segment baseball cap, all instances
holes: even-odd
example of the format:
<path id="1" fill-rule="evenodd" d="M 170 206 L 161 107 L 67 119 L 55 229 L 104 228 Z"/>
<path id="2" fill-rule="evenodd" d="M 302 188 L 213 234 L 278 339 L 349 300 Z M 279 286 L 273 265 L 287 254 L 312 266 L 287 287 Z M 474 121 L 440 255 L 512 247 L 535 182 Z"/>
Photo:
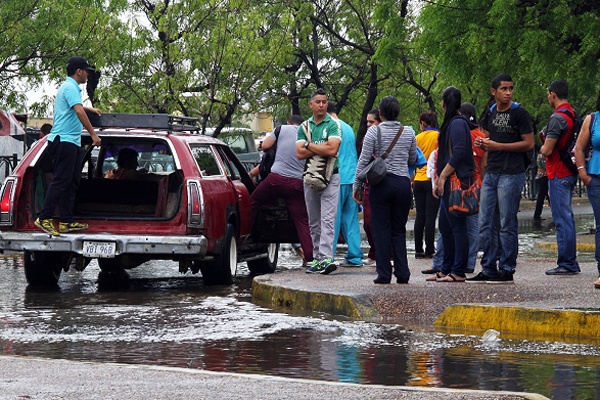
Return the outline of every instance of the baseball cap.
<path id="1" fill-rule="evenodd" d="M 95 71 L 95 68 L 89 65 L 88 61 L 82 57 L 76 56 L 74 56 L 69 59 L 67 63 L 67 68 L 72 67 L 79 69 L 85 69 L 91 71 Z"/>

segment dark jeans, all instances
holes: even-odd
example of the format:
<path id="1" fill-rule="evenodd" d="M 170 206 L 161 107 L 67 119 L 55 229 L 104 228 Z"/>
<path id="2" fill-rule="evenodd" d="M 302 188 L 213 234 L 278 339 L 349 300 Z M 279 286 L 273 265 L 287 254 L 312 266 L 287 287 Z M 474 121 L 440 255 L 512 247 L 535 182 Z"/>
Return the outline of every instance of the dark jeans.
<path id="1" fill-rule="evenodd" d="M 308 216 L 304 196 L 303 183 L 302 179 L 289 178 L 274 173 L 270 173 L 265 180 L 261 182 L 251 195 L 252 221 L 254 221 L 258 207 L 263 204 L 267 204 L 278 198 L 282 198 L 284 200 L 290 216 L 295 226 L 300 244 L 303 250 L 306 261 L 313 261 L 313 246 L 308 223 Z"/>
<path id="2" fill-rule="evenodd" d="M 446 275 L 450 273 L 461 277 L 465 277 L 465 270 L 467 269 L 469 252 L 469 240 L 467 230 L 467 217 L 459 217 L 452 215 L 448 212 L 448 203 L 450 190 L 450 186 L 447 182 L 444 189 L 444 194 L 441 200 L 439 223 L 439 228 L 442 236 L 444 252 L 443 262 L 441 272 Z"/>
<path id="3" fill-rule="evenodd" d="M 423 253 L 423 236 L 425 236 L 425 249 L 424 253 L 432 256 L 435 252 L 435 230 L 436 220 L 440 204 L 440 200 L 435 198 L 432 193 L 432 186 L 431 181 L 414 181 L 413 187 L 416 211 L 416 217 L 414 225 L 415 253 Z"/>
<path id="4" fill-rule="evenodd" d="M 408 266 L 406 243 L 406 225 L 412 201 L 410 178 L 389 174 L 376 186 L 370 187 L 369 191 L 371 210 L 371 217 L 372 231 L 376 249 L 376 269 L 379 279 L 391 281 L 392 270 L 389 257 L 393 256 L 394 264 L 394 275 L 401 281 L 409 282 L 410 274 Z"/>
<path id="5" fill-rule="evenodd" d="M 540 219 L 546 198 L 550 202 L 548 195 L 549 188 L 548 187 L 548 176 L 544 176 L 535 180 L 538 185 L 538 190 L 535 210 L 533 215 L 534 219 Z"/>
<path id="6" fill-rule="evenodd" d="M 80 148 L 74 144 L 66 142 L 61 142 L 58 135 L 53 142 L 48 142 L 49 150 L 52 157 L 53 173 L 53 177 L 45 196 L 43 208 L 39 216 L 40 219 L 48 219 L 56 216 L 56 210 L 58 206 L 58 213 L 61 222 L 74 222 L 73 211 L 76 193 L 80 183 L 82 170 Z"/>

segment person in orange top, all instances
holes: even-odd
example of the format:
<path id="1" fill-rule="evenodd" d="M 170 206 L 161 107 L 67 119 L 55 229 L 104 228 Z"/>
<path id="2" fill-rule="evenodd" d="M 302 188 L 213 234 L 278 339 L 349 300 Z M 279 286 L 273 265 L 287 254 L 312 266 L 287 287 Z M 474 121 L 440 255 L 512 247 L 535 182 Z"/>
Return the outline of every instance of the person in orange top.
<path id="1" fill-rule="evenodd" d="M 416 170 L 413 182 L 413 189 L 416 212 L 416 217 L 414 225 L 415 258 L 432 258 L 435 253 L 435 234 L 436 220 L 440 204 L 440 200 L 433 197 L 431 179 L 426 175 L 427 165 Z M 424 112 L 419 117 L 419 122 L 421 131 L 416 137 L 417 146 L 421 149 L 427 160 L 431 154 L 437 147 L 439 132 L 436 112 Z M 425 251 L 423 251 L 423 237 L 425 233 Z"/>

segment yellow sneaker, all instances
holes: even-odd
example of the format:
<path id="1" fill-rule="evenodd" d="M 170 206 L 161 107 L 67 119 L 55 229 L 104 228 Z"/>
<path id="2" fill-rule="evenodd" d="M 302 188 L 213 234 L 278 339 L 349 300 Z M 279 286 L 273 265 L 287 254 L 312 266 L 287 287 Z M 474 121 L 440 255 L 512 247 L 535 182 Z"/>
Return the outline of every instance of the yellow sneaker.
<path id="1" fill-rule="evenodd" d="M 83 230 L 88 229 L 88 224 L 76 222 L 60 222 L 59 225 L 59 232 L 62 233 L 67 233 L 69 232 Z"/>
<path id="2" fill-rule="evenodd" d="M 53 219 L 46 219 L 40 220 L 38 217 L 34 222 L 34 224 L 45 232 L 51 235 L 56 236 L 60 236 L 59 231 L 56 230 Z"/>

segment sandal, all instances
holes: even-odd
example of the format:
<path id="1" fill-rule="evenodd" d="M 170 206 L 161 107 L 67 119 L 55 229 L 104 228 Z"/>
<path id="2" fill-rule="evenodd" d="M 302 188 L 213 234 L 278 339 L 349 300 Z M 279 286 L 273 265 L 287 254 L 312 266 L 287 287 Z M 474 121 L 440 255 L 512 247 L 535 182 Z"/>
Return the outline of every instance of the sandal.
<path id="1" fill-rule="evenodd" d="M 465 277 L 461 277 L 452 273 L 451 273 L 446 276 L 436 280 L 438 281 L 436 282 L 465 282 L 466 278 Z"/>
<path id="2" fill-rule="evenodd" d="M 594 283 L 593 283 L 595 287 L 596 288 L 600 289 L 600 276 L 597 280 L 596 278 L 596 282 L 595 280 Z"/>
<path id="3" fill-rule="evenodd" d="M 426 281 L 437 281 L 438 279 L 442 279 L 447 276 L 440 272 L 438 272 L 433 275 L 427 278 L 426 277 Z"/>

